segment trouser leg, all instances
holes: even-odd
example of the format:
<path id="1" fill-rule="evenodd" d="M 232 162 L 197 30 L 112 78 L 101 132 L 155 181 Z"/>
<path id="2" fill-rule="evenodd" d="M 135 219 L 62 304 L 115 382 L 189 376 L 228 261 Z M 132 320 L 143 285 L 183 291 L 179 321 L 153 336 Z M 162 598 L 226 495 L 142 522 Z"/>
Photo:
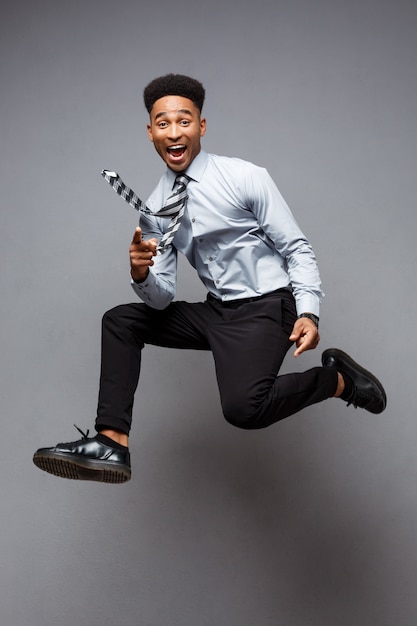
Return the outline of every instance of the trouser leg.
<path id="1" fill-rule="evenodd" d="M 209 349 L 209 345 L 197 327 L 204 326 L 203 317 L 205 307 L 203 303 L 192 304 L 175 302 L 161 312 L 140 303 L 121 305 L 110 310 L 104 315 L 102 325 L 102 349 L 100 382 L 96 426 L 98 431 L 108 428 L 129 434 L 131 425 L 134 396 L 139 380 L 142 350 L 145 344 L 150 344 L 174 348 Z M 164 381 L 159 381 L 162 387 Z"/>
<path id="2" fill-rule="evenodd" d="M 301 373 L 295 373 L 278 376 L 279 369 L 286 354 L 292 344 L 288 339 L 296 318 L 295 305 L 289 293 L 283 297 L 273 296 L 244 305 L 235 310 L 225 311 L 223 323 L 212 327 L 209 332 L 210 345 L 214 355 L 218 382 L 223 410 L 226 419 L 235 426 L 248 429 L 264 428 L 305 408 L 334 395 L 337 384 L 337 373 L 333 370 L 317 367 Z"/>

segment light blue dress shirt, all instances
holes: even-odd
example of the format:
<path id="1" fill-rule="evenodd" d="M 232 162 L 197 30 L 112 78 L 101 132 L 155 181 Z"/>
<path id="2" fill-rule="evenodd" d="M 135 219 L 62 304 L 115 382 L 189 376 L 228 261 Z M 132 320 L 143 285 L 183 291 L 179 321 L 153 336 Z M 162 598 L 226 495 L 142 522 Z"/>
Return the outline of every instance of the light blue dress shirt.
<path id="1" fill-rule="evenodd" d="M 194 268 L 208 291 L 223 301 L 257 296 L 282 288 L 291 289 L 295 298 L 298 313 L 309 312 L 319 315 L 319 305 L 324 295 L 320 288 L 320 277 L 314 253 L 309 242 L 303 234 L 271 177 L 265 169 L 241 159 L 219 156 L 201 151 L 185 172 L 191 179 L 188 185 L 188 204 L 179 229 L 169 250 L 162 255 L 156 256 L 147 278 L 143 283 L 131 283 L 137 295 L 150 306 L 157 309 L 164 309 L 176 297 L 177 251 L 183 253 Z M 157 211 L 172 193 L 176 174 L 168 168 L 146 203 L 151 211 Z M 169 218 L 140 214 L 140 223 L 144 240 L 154 238 L 160 240 L 168 225 Z"/>

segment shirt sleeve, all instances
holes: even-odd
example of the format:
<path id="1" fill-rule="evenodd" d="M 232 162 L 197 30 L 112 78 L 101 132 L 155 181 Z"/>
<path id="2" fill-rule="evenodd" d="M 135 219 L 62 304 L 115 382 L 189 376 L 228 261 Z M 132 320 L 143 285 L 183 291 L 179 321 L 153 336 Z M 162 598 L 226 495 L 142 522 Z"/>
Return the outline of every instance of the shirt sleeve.
<path id="1" fill-rule="evenodd" d="M 171 245 L 167 251 L 154 257 L 154 265 L 150 268 L 148 276 L 143 282 L 137 283 L 133 280 L 131 280 L 132 287 L 137 296 L 145 303 L 151 307 L 160 310 L 164 309 L 168 306 L 175 296 L 176 290 L 177 266 L 177 250 Z M 144 240 L 154 238 L 160 241 L 163 234 L 159 224 L 159 220 L 164 219 L 146 215 L 140 215 L 140 226 L 142 230 Z"/>
<path id="2" fill-rule="evenodd" d="M 310 312 L 318 316 L 321 302 L 325 294 L 321 291 L 321 282 L 316 258 L 311 245 L 299 227 L 293 215 L 270 175 L 264 168 L 252 166 L 245 180 L 245 185 L 249 203 L 258 223 L 284 260 L 295 300 L 298 315 L 304 312 Z"/>

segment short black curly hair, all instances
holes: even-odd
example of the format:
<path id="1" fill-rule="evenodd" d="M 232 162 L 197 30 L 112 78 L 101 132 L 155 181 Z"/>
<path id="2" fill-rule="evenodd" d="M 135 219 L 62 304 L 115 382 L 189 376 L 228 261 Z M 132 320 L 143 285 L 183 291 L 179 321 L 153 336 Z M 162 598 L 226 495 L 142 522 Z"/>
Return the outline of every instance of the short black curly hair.
<path id="1" fill-rule="evenodd" d="M 205 90 L 202 83 L 186 75 L 171 73 L 154 79 L 145 87 L 143 95 L 146 108 L 149 114 L 156 100 L 169 95 L 175 95 L 184 97 L 190 99 L 197 107 L 201 111 L 203 107 L 205 96 Z"/>

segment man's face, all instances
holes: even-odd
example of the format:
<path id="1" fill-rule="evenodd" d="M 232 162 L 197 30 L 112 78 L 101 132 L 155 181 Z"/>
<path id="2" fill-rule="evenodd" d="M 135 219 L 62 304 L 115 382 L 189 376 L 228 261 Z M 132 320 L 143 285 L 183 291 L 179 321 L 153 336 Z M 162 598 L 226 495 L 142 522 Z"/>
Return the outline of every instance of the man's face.
<path id="1" fill-rule="evenodd" d="M 200 138 L 206 133 L 206 120 L 200 117 L 200 111 L 190 99 L 179 96 L 166 96 L 155 101 L 150 114 L 150 122 L 147 127 L 149 139 L 154 143 L 155 149 L 170 169 L 176 172 L 180 172 L 186 169 L 201 150 Z"/>

